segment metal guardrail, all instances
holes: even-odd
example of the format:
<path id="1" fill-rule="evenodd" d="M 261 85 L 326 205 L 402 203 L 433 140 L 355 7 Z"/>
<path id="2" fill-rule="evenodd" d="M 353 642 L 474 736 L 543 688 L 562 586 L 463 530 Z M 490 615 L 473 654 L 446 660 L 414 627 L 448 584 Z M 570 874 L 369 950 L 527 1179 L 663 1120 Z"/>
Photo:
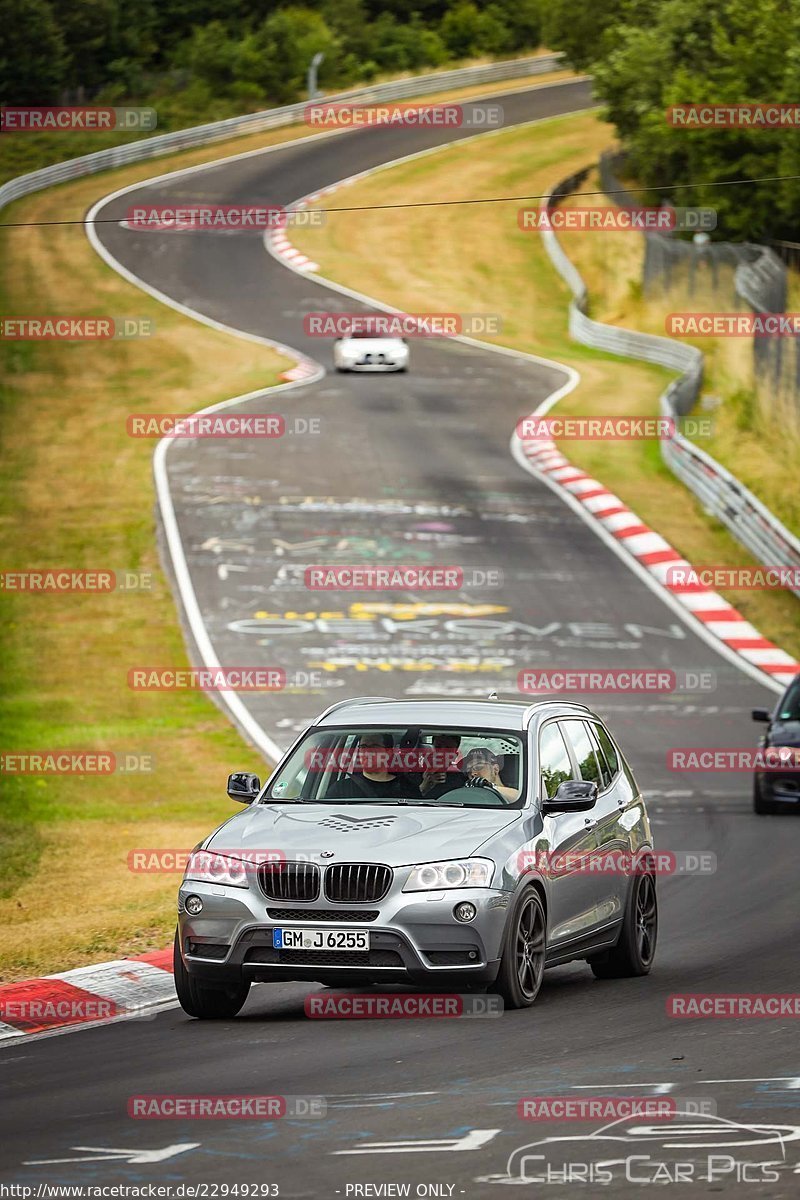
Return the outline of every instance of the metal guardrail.
<path id="1" fill-rule="evenodd" d="M 716 518 L 763 564 L 800 569 L 800 542 L 756 496 L 718 462 L 675 429 L 674 435 L 660 441 L 662 457 L 671 470 L 700 500 L 707 512 Z M 673 420 L 690 412 L 698 397 L 703 375 L 703 356 L 701 351 L 668 338 L 620 328 L 593 320 L 587 316 L 588 298 L 586 285 L 575 265 L 569 260 L 553 231 L 544 229 L 541 233 L 546 252 L 573 294 L 569 312 L 569 332 L 581 344 L 625 357 L 635 358 L 681 371 L 681 376 L 667 387 L 660 397 L 660 414 Z M 591 168 L 586 168 L 558 184 L 541 202 L 540 209 L 547 211 L 584 181 Z M 800 588 L 792 589 L 800 598 Z"/>
<path id="2" fill-rule="evenodd" d="M 102 171 L 235 137 L 299 123 L 310 101 L 305 100 L 293 104 L 142 139 L 65 161 L 15 178 L 0 186 L 0 209 L 12 201 L 47 187 Z M 320 97 L 315 103 L 345 103 L 349 101 L 367 104 L 402 100 L 464 86 L 537 76 L 560 67 L 564 56 L 560 52 L 422 75 Z"/>
<path id="3" fill-rule="evenodd" d="M 783 312 L 787 302 L 787 270 L 778 254 L 768 246 L 757 243 L 743 242 L 739 243 L 717 242 L 698 247 L 688 242 L 680 242 L 671 237 L 671 232 L 646 231 L 646 251 L 651 252 L 655 247 L 663 252 L 671 248 L 673 253 L 680 251 L 699 257 L 721 255 L 733 268 L 734 291 L 757 312 Z M 615 172 L 626 157 L 623 152 L 611 150 L 601 154 L 598 165 L 601 185 L 606 194 L 613 197 L 618 205 L 635 207 L 638 201 L 623 185 Z"/>

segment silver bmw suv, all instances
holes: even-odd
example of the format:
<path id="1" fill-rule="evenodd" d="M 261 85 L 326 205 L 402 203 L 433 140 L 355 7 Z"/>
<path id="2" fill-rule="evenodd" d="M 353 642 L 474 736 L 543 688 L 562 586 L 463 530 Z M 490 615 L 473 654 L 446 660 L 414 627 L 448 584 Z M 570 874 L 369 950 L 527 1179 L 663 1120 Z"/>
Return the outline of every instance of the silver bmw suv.
<path id="1" fill-rule="evenodd" d="M 656 869 L 650 826 L 641 793 L 624 757 L 600 719 L 584 706 L 549 699 L 527 705 L 501 701 L 403 700 L 370 697 L 346 700 L 328 709 L 297 739 L 264 785 L 248 772 L 229 776 L 228 795 L 246 806 L 193 851 L 179 893 L 179 921 L 175 942 L 175 983 L 180 1004 L 194 1018 L 227 1018 L 239 1012 L 253 982 L 314 981 L 327 985 L 380 984 L 499 992 L 508 1007 L 527 1007 L 536 999 L 544 968 L 582 958 L 600 978 L 643 975 L 652 968 L 657 936 Z"/>

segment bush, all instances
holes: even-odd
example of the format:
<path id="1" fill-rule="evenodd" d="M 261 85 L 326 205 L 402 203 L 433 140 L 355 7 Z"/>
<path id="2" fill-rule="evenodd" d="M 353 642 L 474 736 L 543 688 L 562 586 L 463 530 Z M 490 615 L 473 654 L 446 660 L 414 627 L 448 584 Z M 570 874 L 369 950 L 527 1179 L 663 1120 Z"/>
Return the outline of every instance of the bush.
<path id="1" fill-rule="evenodd" d="M 62 88 L 65 84 L 69 58 L 63 35 L 51 6 L 46 0 L 28 0 L 21 6 L 11 0 L 0 0 L 0 28 L 3 32 L 0 47 L 0 78 L 3 92 L 0 101 L 12 105 L 37 105 L 57 102 Z"/>
<path id="2" fill-rule="evenodd" d="M 441 21 L 440 32 L 443 43 L 453 58 L 466 58 L 484 54 L 500 53 L 509 47 L 512 39 L 503 18 L 503 12 L 498 5 L 492 4 L 482 11 L 470 0 L 460 0 L 446 11 Z"/>

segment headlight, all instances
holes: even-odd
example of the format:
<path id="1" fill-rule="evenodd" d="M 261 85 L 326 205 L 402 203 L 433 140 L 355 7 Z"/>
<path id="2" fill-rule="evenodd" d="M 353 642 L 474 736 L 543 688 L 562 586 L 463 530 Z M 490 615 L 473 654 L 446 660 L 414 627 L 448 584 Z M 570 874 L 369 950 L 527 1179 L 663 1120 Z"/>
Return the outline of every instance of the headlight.
<path id="1" fill-rule="evenodd" d="M 483 859 L 464 859 L 422 864 L 414 867 L 403 889 L 404 892 L 448 889 L 466 887 L 489 887 L 494 871 L 494 865 L 491 861 Z"/>
<path id="2" fill-rule="evenodd" d="M 796 770 L 800 770 L 800 747 L 792 746 L 773 745 L 763 748 L 760 752 L 767 769 Z"/>
<path id="3" fill-rule="evenodd" d="M 249 886 L 247 876 L 247 864 L 240 860 L 207 850 L 192 851 L 184 875 L 184 880 L 198 880 L 219 885 L 245 888 Z"/>

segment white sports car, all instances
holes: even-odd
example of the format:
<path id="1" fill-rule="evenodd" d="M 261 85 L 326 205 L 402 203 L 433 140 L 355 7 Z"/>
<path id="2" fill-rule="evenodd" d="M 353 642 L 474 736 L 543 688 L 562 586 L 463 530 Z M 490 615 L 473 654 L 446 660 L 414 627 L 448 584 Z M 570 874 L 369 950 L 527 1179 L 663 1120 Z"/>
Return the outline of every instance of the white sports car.
<path id="1" fill-rule="evenodd" d="M 406 341 L 403 337 L 377 336 L 370 333 L 354 332 L 336 339 L 333 349 L 335 367 L 337 371 L 362 371 L 367 372 L 388 371 L 406 372 L 409 360 L 409 349 Z"/>

